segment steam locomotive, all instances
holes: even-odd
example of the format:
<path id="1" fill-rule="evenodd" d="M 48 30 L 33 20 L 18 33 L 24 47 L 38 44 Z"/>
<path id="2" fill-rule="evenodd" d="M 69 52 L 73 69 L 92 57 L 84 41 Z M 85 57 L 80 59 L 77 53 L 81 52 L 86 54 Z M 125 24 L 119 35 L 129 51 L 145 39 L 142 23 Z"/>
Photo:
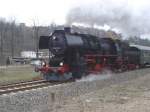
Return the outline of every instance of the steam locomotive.
<path id="1" fill-rule="evenodd" d="M 150 47 L 141 46 L 137 45 L 132 45 L 132 46 L 125 42 L 117 39 L 107 38 L 102 38 L 87 34 L 75 33 L 71 33 L 70 28 L 66 28 L 63 30 L 56 30 L 49 36 L 41 36 L 39 42 L 39 49 L 49 49 L 49 58 L 48 62 L 44 62 L 42 66 L 38 69 L 42 72 L 44 79 L 45 79 L 49 81 L 63 81 L 73 79 L 77 79 L 87 75 L 91 73 L 98 73 L 98 74 L 107 68 L 113 71 L 123 71 L 135 69 L 150 63 Z"/>

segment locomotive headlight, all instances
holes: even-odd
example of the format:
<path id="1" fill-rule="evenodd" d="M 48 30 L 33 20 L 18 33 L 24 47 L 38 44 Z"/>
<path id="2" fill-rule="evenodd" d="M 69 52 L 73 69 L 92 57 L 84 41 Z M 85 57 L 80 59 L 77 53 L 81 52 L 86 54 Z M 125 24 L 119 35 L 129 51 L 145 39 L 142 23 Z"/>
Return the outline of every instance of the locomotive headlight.
<path id="1" fill-rule="evenodd" d="M 61 63 L 58 65 L 63 66 L 63 62 L 59 62 Z"/>
<path id="2" fill-rule="evenodd" d="M 57 39 L 56 36 L 53 36 L 52 39 L 55 40 Z"/>
<path id="3" fill-rule="evenodd" d="M 46 66 L 46 62 L 42 62 L 42 66 Z"/>

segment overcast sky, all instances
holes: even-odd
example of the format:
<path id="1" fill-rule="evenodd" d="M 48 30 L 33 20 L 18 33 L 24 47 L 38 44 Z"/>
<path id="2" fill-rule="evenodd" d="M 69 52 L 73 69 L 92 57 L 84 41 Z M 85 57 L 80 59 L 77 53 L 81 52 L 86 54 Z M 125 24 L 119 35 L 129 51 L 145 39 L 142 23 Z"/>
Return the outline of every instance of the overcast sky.
<path id="1" fill-rule="evenodd" d="M 0 0 L 0 17 L 4 17 L 8 19 L 14 18 L 19 22 L 24 22 L 29 25 L 33 24 L 33 20 L 39 21 L 39 24 L 47 25 L 51 23 L 51 22 L 55 22 L 59 24 L 64 24 L 66 19 L 66 16 L 70 9 L 71 9 L 74 7 L 81 6 L 79 5 L 83 6 L 83 4 L 90 4 L 94 5 L 94 3 L 99 3 L 99 1 L 107 1 L 105 0 Z M 112 1 L 107 3 L 109 4 L 108 7 L 112 2 L 117 5 L 116 6 L 121 4 L 124 5 L 129 5 L 132 11 L 133 12 L 138 14 L 138 11 L 141 10 L 147 10 L 149 13 L 150 9 L 150 1 L 148 0 L 106 0 L 108 1 Z M 93 6 L 92 6 L 93 8 L 95 7 Z"/>
<path id="2" fill-rule="evenodd" d="M 0 0 L 0 16 L 8 19 L 15 18 L 20 22 L 24 22 L 28 24 L 31 24 L 33 20 L 39 21 L 40 24 L 48 24 L 52 22 L 57 22 L 55 23 L 61 24 L 65 22 L 65 19 L 66 15 L 68 12 L 77 2 L 72 0 Z M 77 0 L 78 1 L 80 0 Z"/>
<path id="3" fill-rule="evenodd" d="M 94 24 L 103 18 L 104 20 L 106 19 L 102 17 L 105 17 L 109 19 L 106 22 L 110 23 L 109 18 L 111 21 L 111 25 L 122 30 L 122 32 L 129 33 L 137 34 L 140 32 L 139 36 L 140 35 L 149 35 L 150 23 L 149 18 L 150 20 L 150 0 L 0 0 L 0 17 L 4 17 L 8 20 L 15 19 L 16 21 L 21 23 L 22 22 L 27 24 L 25 25 L 33 25 L 33 21 L 34 21 L 39 25 L 48 25 L 54 22 L 57 24 L 65 24 L 66 22 L 66 18 L 71 9 L 78 7 L 82 7 L 81 10 L 83 10 L 81 17 L 80 18 L 84 23 L 84 17 L 83 19 L 82 14 L 83 16 L 85 11 L 86 17 L 95 15 L 97 14 L 99 16 L 93 18 L 95 23 Z M 123 19 L 123 24 L 121 23 L 122 19 L 119 18 L 124 16 L 127 17 L 125 21 L 125 23 Z M 120 19 L 120 23 L 119 25 L 117 19 Z M 79 18 L 74 17 L 75 21 Z M 128 14 L 130 18 L 130 20 L 128 20 Z M 115 13 L 112 11 L 116 11 Z M 78 13 L 80 12 L 79 10 Z M 124 14 L 126 15 L 121 15 Z"/>

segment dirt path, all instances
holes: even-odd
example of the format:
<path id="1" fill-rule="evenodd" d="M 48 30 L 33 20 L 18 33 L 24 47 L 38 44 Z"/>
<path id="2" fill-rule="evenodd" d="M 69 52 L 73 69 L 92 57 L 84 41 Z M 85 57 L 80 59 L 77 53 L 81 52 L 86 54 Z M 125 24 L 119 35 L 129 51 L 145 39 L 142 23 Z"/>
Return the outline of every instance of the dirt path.
<path id="1" fill-rule="evenodd" d="M 112 85 L 108 87 L 102 88 L 104 89 L 94 91 L 90 93 L 74 98 L 66 100 L 62 105 L 56 105 L 55 110 L 57 112 L 150 112 L 150 74 L 147 74 L 147 75 L 140 77 L 137 79 L 130 81 L 125 82 L 120 84 Z"/>

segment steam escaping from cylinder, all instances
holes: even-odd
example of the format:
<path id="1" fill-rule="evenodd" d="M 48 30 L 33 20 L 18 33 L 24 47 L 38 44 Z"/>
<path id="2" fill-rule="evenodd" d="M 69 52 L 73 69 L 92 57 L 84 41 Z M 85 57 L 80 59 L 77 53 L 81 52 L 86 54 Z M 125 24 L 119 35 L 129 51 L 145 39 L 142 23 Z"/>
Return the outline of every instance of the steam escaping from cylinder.
<path id="1" fill-rule="evenodd" d="M 88 2 L 87 4 L 82 4 L 75 7 L 71 9 L 67 16 L 67 24 L 73 25 L 71 24 L 78 23 L 88 25 L 92 27 L 99 26 L 106 26 L 106 25 L 110 26 L 110 29 L 116 29 L 121 33 L 126 36 L 137 36 L 147 34 L 149 34 L 150 24 L 149 17 L 150 19 L 150 12 L 149 14 L 150 6 L 150 2 L 149 2 L 146 0 L 139 1 L 135 0 L 115 0 L 117 1 L 111 0 L 92 0 L 92 2 Z"/>
<path id="2" fill-rule="evenodd" d="M 82 79 L 77 80 L 77 82 L 82 82 L 86 81 L 87 82 L 88 81 L 89 82 L 97 80 L 102 80 L 107 79 L 112 77 L 112 72 L 108 70 L 106 70 L 102 73 L 96 74 L 90 74 L 87 76 L 80 78 Z"/>

